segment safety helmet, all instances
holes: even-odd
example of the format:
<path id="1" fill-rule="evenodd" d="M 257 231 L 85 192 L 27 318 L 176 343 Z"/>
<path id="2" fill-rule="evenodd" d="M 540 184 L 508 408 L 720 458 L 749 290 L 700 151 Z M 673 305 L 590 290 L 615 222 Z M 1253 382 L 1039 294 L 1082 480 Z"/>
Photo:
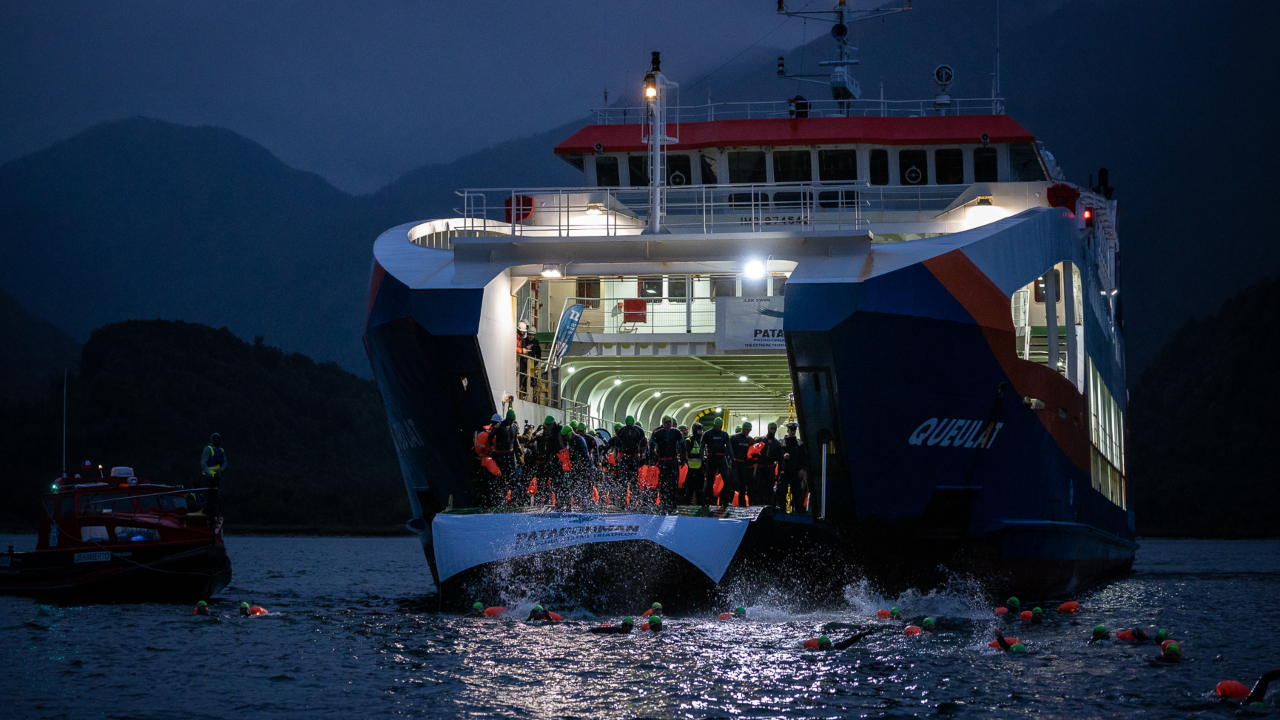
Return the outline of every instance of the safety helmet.
<path id="1" fill-rule="evenodd" d="M 490 421 L 494 423 L 500 423 L 503 419 L 502 415 L 496 413 L 491 417 Z"/>
<path id="2" fill-rule="evenodd" d="M 517 324 L 517 329 L 521 332 L 527 332 L 528 328 L 527 322 L 523 321 L 519 321 Z"/>

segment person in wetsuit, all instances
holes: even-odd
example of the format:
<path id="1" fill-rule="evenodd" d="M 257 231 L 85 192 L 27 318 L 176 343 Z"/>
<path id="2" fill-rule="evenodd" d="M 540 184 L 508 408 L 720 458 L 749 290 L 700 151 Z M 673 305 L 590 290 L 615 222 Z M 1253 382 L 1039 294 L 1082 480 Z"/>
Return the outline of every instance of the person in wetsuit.
<path id="1" fill-rule="evenodd" d="M 701 424 L 696 422 L 692 425 L 690 434 L 682 443 L 682 452 L 686 460 L 687 471 L 683 494 L 686 504 L 704 504 L 708 502 L 702 488 L 703 479 L 701 449 L 702 437 L 703 433 Z"/>
<path id="2" fill-rule="evenodd" d="M 532 439 L 533 453 L 533 472 L 538 481 L 537 497 L 543 502 L 549 502 L 563 475 L 563 471 L 559 461 L 558 453 L 564 446 L 561 441 L 560 428 L 553 417 L 548 415 Z"/>
<path id="3" fill-rule="evenodd" d="M 792 511 L 799 511 L 804 504 L 804 483 L 807 461 L 807 450 L 796 434 L 798 424 L 792 421 L 786 423 L 787 433 L 781 443 L 782 456 L 779 465 L 780 474 L 776 492 L 773 499 L 773 506 L 786 510 L 787 494 L 791 494 Z"/>
<path id="4" fill-rule="evenodd" d="M 749 505 L 752 480 L 751 468 L 748 463 L 750 447 L 756 442 L 751 435 L 752 423 L 744 422 L 739 431 L 730 437 L 730 446 L 733 463 L 733 471 L 735 478 L 735 488 L 739 493 L 739 500 L 741 505 L 745 506 Z M 761 498 L 757 497 L 756 504 L 762 504 Z"/>
<path id="5" fill-rule="evenodd" d="M 569 450 L 571 466 L 565 486 L 565 495 L 576 498 L 582 503 L 590 494 L 590 451 L 586 440 L 583 436 L 575 434 L 572 427 L 566 425 L 561 429 L 562 440 Z M 567 496 L 560 504 L 567 504 L 571 501 Z"/>
<path id="6" fill-rule="evenodd" d="M 664 416 L 661 428 L 653 432 L 652 439 L 659 469 L 659 484 L 658 493 L 662 511 L 668 513 L 674 512 L 678 503 L 680 466 L 684 463 L 684 439 L 681 433 L 673 427 L 673 419 Z"/>
<path id="7" fill-rule="evenodd" d="M 756 441 L 764 445 L 755 460 L 754 477 L 754 482 L 750 492 L 751 496 L 757 498 L 757 505 L 769 504 L 775 497 L 775 485 L 777 480 L 779 463 L 782 458 L 782 446 L 776 435 L 778 427 L 776 422 L 770 422 L 767 427 L 767 434 Z"/>
<path id="8" fill-rule="evenodd" d="M 505 417 L 498 425 L 490 430 L 487 442 L 487 449 L 496 462 L 501 473 L 501 485 L 490 501 L 495 505 L 501 504 L 504 500 L 507 491 L 513 491 L 513 497 L 519 493 L 514 493 L 516 482 L 517 455 L 521 450 L 518 438 L 519 432 L 516 422 L 515 410 L 508 410 Z"/>
<path id="9" fill-rule="evenodd" d="M 620 625 L 616 626 L 602 626 L 591 628 L 588 631 L 595 634 L 630 634 L 634 627 L 634 619 L 629 616 L 623 619 Z"/>
<path id="10" fill-rule="evenodd" d="M 704 480 L 704 492 L 707 498 L 713 498 L 715 477 L 718 472 L 724 484 L 717 500 L 721 509 L 726 509 L 733 495 L 735 481 L 729 464 L 730 442 L 731 438 L 723 429 L 723 418 L 716 418 L 712 430 L 705 432 L 702 437 L 702 453 Z"/>
<path id="11" fill-rule="evenodd" d="M 208 616 L 210 615 L 207 602 L 203 600 L 200 600 L 192 612 L 193 615 Z"/>
<path id="12" fill-rule="evenodd" d="M 645 433 L 636 424 L 633 416 L 627 415 L 624 426 L 616 432 L 616 449 L 619 475 L 618 484 L 614 491 L 621 502 L 629 490 L 637 489 L 638 472 L 643 463 L 643 455 L 647 452 Z"/>
<path id="13" fill-rule="evenodd" d="M 817 646 L 816 649 L 826 651 L 847 649 L 849 647 L 873 633 L 875 629 L 870 629 L 855 634 L 843 640 L 835 642 L 831 641 L 828 636 L 824 635 L 816 639 Z"/>
<path id="14" fill-rule="evenodd" d="M 468 611 L 466 615 L 468 617 L 484 617 L 484 605 L 480 602 L 475 602 Z"/>
<path id="15" fill-rule="evenodd" d="M 540 605 L 535 605 L 531 610 L 529 615 L 526 621 L 536 621 L 557 622 L 556 618 L 552 616 L 552 614 Z"/>

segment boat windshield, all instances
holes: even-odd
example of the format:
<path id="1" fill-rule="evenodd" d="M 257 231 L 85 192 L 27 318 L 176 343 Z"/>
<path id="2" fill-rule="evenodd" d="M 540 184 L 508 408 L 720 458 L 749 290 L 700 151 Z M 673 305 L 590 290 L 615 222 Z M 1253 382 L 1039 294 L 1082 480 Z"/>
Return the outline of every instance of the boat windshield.
<path id="1" fill-rule="evenodd" d="M 138 497 L 139 509 L 142 512 L 168 511 L 187 508 L 186 500 L 184 496 L 179 494 L 170 494 L 166 495 L 144 495 Z"/>
<path id="2" fill-rule="evenodd" d="M 121 512 L 133 512 L 133 499 L 126 493 L 112 493 L 110 494 L 98 494 L 82 495 L 80 499 L 80 511 L 82 515 L 88 513 Z"/>

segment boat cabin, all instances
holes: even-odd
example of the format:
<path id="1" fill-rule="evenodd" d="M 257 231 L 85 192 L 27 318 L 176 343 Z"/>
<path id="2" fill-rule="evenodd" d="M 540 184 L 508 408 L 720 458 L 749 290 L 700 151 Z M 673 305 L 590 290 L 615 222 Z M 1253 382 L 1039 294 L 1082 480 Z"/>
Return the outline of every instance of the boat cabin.
<path id="1" fill-rule="evenodd" d="M 203 492 L 173 486 L 156 484 L 137 478 L 130 467 L 115 467 L 107 478 L 58 478 L 43 499 L 36 550 L 91 549 L 115 549 L 122 546 L 179 541 L 188 542 L 209 535 L 208 523 L 202 512 Z"/>

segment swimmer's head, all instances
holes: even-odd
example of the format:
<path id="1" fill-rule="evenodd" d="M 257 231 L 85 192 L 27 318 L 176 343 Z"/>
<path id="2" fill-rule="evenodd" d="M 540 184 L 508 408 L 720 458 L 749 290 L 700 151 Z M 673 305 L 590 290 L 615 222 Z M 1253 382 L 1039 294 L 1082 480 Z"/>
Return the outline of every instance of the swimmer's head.
<path id="1" fill-rule="evenodd" d="M 1179 644 L 1175 641 L 1169 641 L 1164 643 L 1161 649 L 1162 655 L 1167 658 L 1181 658 L 1181 649 Z"/>
<path id="2" fill-rule="evenodd" d="M 207 607 L 207 602 L 203 600 L 197 602 L 196 606 L 199 607 Z"/>
<path id="3" fill-rule="evenodd" d="M 818 638 L 818 644 L 820 649 L 827 646 L 831 646 L 831 642 L 828 636 L 823 635 Z"/>
<path id="4" fill-rule="evenodd" d="M 651 609 L 655 611 L 660 611 L 663 609 L 661 603 L 655 602 L 651 605 Z"/>
<path id="5" fill-rule="evenodd" d="M 1104 625 L 1099 624 L 1094 626 L 1092 633 L 1092 639 L 1097 640 L 1103 640 L 1108 639 L 1109 635 L 1107 627 Z"/>
<path id="6" fill-rule="evenodd" d="M 1164 629 L 1158 629 L 1155 635 L 1155 639 L 1162 642 L 1168 639 L 1168 632 Z"/>
<path id="7" fill-rule="evenodd" d="M 1006 606 L 1015 611 L 1020 607 L 1020 600 L 1016 597 L 1010 597 L 1006 602 Z"/>
<path id="8" fill-rule="evenodd" d="M 655 615 L 650 617 L 649 622 L 651 629 L 661 629 L 663 621 L 661 616 Z"/>
<path id="9" fill-rule="evenodd" d="M 1009 652 L 1016 653 L 1021 653 L 1026 652 L 1026 647 L 1021 643 L 1015 643 L 1009 647 Z"/>
<path id="10" fill-rule="evenodd" d="M 539 612 L 539 613 L 544 611 L 543 607 L 540 605 L 536 605 L 532 608 L 534 612 Z"/>
<path id="11" fill-rule="evenodd" d="M 738 616 L 745 616 L 746 612 L 744 606 L 738 605 L 734 610 L 734 614 Z"/>
<path id="12" fill-rule="evenodd" d="M 713 424 L 716 429 L 719 429 L 723 427 L 723 418 L 716 417 Z"/>
<path id="13" fill-rule="evenodd" d="M 1039 616 L 1043 614 L 1043 609 L 1037 606 L 1033 608 L 1032 612 L 1034 616 Z"/>
<path id="14" fill-rule="evenodd" d="M 921 624 L 927 629 L 931 629 L 935 627 L 936 622 L 934 618 L 930 617 L 925 617 Z"/>
<path id="15" fill-rule="evenodd" d="M 482 602 L 475 602 L 472 606 L 472 610 L 482 611 L 484 608 Z"/>
<path id="16" fill-rule="evenodd" d="M 890 609 L 890 617 L 894 619 L 900 618 L 901 612 L 896 606 Z"/>
<path id="17" fill-rule="evenodd" d="M 634 617 L 628 616 L 622 620 L 621 625 L 626 626 L 634 626 Z"/>

